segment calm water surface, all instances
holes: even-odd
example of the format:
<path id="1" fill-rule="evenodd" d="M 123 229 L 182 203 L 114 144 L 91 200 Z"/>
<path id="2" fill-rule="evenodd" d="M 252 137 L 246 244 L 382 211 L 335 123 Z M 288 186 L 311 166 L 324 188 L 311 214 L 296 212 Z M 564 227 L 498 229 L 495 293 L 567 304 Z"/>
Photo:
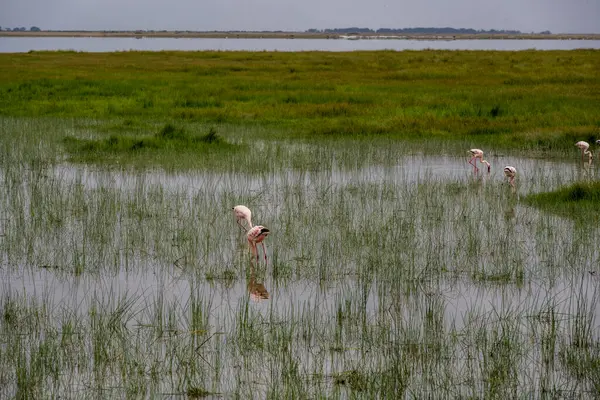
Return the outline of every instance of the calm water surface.
<path id="1" fill-rule="evenodd" d="M 229 51 L 354 51 L 363 50 L 421 50 L 425 49 L 448 50 L 500 50 L 511 51 L 531 49 L 542 50 L 569 50 L 583 48 L 600 49 L 600 40 L 455 40 L 451 41 L 435 40 L 373 39 L 356 40 L 334 39 L 237 39 L 221 38 L 217 39 L 203 38 L 87 38 L 76 37 L 72 38 L 42 37 L 0 37 L 0 53 L 15 53 L 33 51 L 71 50 L 84 52 L 147 51 L 177 50 L 186 51 L 214 50 Z"/>
<path id="2" fill-rule="evenodd" d="M 397 164 L 387 166 L 375 165 L 355 170 L 338 169 L 308 173 L 295 171 L 272 175 L 268 179 L 238 174 L 218 174 L 210 172 L 195 172 L 169 173 L 159 170 L 142 173 L 136 172 L 107 170 L 102 168 L 67 164 L 58 165 L 47 172 L 65 189 L 80 186 L 90 193 L 105 189 L 116 190 L 124 196 L 133 195 L 143 186 L 145 194 L 163 191 L 168 194 L 190 199 L 207 191 L 218 198 L 241 187 L 251 193 L 259 193 L 266 185 L 272 191 L 271 204 L 253 207 L 254 215 L 276 214 L 280 211 L 276 204 L 284 204 L 283 193 L 292 184 L 309 194 L 316 186 L 331 187 L 334 192 L 349 187 L 362 187 L 373 184 L 380 185 L 410 186 L 435 183 L 463 185 L 470 184 L 479 188 L 489 185 L 500 185 L 500 191 L 511 191 L 502 172 L 503 165 L 512 164 L 518 171 L 516 198 L 534 192 L 552 189 L 579 180 L 596 180 L 600 175 L 600 166 L 552 160 L 528 159 L 500 156 L 487 156 L 493 167 L 492 173 L 474 175 L 466 157 L 409 155 L 400 157 Z M 188 281 L 177 279 L 177 268 L 166 268 L 162 262 L 138 259 L 135 264 L 145 264 L 143 268 L 77 278 L 29 265 L 17 269 L 7 268 L 0 273 L 3 283 L 0 287 L 0 295 L 24 293 L 32 296 L 51 300 L 59 304 L 74 302 L 81 311 L 87 311 L 81 306 L 90 293 L 138 294 L 142 297 L 152 298 L 164 290 L 167 296 L 185 301 L 190 292 Z M 297 304 L 329 300 L 351 289 L 356 283 L 351 276 L 347 281 L 323 288 L 318 282 L 310 282 L 303 279 L 282 287 L 277 287 L 271 297 L 272 306 L 282 310 Z M 493 306 L 498 301 L 516 305 L 521 302 L 520 295 L 505 298 L 495 291 L 487 292 L 481 288 L 447 282 L 442 291 L 451 297 L 460 294 L 447 308 L 450 317 L 465 311 L 485 298 L 485 304 Z M 206 282 L 203 291 L 224 307 L 221 311 L 227 313 L 231 306 L 248 296 L 246 284 L 239 282 L 226 289 Z M 247 251 L 242 235 L 232 235 L 228 233 L 222 237 L 230 254 L 220 254 L 213 261 L 223 266 L 234 264 L 239 252 Z M 551 290 L 567 298 L 579 287 L 565 288 L 562 283 Z M 237 233 L 228 208 L 219 219 L 231 221 L 231 231 Z M 516 215 L 534 212 L 531 208 L 517 205 L 514 211 Z M 583 275 L 585 286 L 597 284 L 598 277 Z M 516 291 L 525 296 L 528 291 L 543 285 L 539 282 Z M 373 308 L 380 302 L 377 293 L 371 292 L 370 304 Z M 265 284 L 269 289 L 278 285 L 267 276 Z M 294 258 L 294 249 L 281 249 L 290 258 Z M 599 250 L 594 252 L 594 259 L 600 258 Z M 273 221 L 268 226 L 278 231 Z M 600 319 L 600 308 L 594 312 Z M 531 240 L 524 234 L 523 240 Z M 325 297 L 314 296 L 318 293 Z"/>
<path id="3" fill-rule="evenodd" d="M 540 212 L 519 202 L 519 196 L 577 181 L 599 178 L 599 165 L 490 155 L 493 173 L 474 175 L 465 157 L 410 155 L 399 155 L 396 163 L 312 172 L 292 170 L 258 176 L 227 173 L 199 172 L 168 173 L 158 170 L 135 172 L 67 164 L 52 166 L 43 171 L 26 171 L 20 181 L 0 170 L 2 212 L 0 220 L 0 298 L 42 304 L 59 330 L 61 317 L 84 321 L 96 310 L 114 310 L 124 298 L 129 303 L 124 350 L 141 341 L 139 356 L 169 359 L 154 342 L 176 343 L 190 336 L 190 309 L 201 306 L 213 339 L 200 345 L 220 360 L 218 376 L 210 379 L 216 391 L 230 397 L 239 388 L 265 398 L 265 385 L 275 384 L 287 362 L 261 348 L 245 354 L 242 346 L 250 322 L 261 338 L 281 327 L 295 331 L 289 350 L 305 375 L 340 373 L 366 361 L 372 369 L 389 362 L 388 354 L 374 346 L 367 354 L 357 350 L 370 344 L 371 337 L 344 319 L 344 349 L 334 350 L 335 319 L 351 305 L 370 329 L 379 321 L 421 332 L 439 311 L 440 332 L 458 331 L 461 335 L 475 334 L 474 321 L 495 321 L 497 317 L 519 318 L 515 343 L 526 342 L 538 331 L 528 325 L 549 309 L 565 317 L 560 326 L 568 330 L 570 318 L 587 310 L 592 321 L 600 318 L 598 303 L 600 249 L 591 245 L 581 251 L 572 221 Z M 266 243 L 271 263 L 253 266 L 248 260 L 247 245 L 231 214 L 232 201 L 262 193 L 259 201 L 251 205 L 257 220 L 273 230 Z M 347 251 L 341 243 L 361 238 L 355 232 L 374 219 L 381 227 L 376 243 L 393 231 L 414 230 L 406 241 L 378 254 L 377 245 L 369 242 Z M 542 372 L 540 349 L 534 345 L 520 351 L 518 390 L 528 390 Z M 461 371 L 470 360 L 469 346 L 448 344 L 454 353 L 438 362 L 439 368 Z M 519 267 L 525 271 L 523 281 L 480 279 L 478 273 L 503 273 L 507 264 L 510 272 Z M 512 193 L 500 168 L 509 163 L 518 168 L 517 190 Z M 172 393 L 181 373 L 178 369 L 161 379 L 157 392 Z M 484 240 L 479 261 L 469 259 L 467 234 Z M 309 346 L 298 337 L 307 320 L 318 333 Z M 415 373 L 410 383 L 420 394 L 437 391 Z M 160 314 L 170 315 L 168 328 L 178 330 L 155 339 L 149 332 L 162 330 Z M 388 259 L 397 255 L 390 270 L 380 265 L 376 273 L 369 273 L 369 264 L 378 258 Z M 77 251 L 85 256 L 86 269 L 80 274 L 72 273 Z M 395 276 L 395 268 L 411 273 L 410 260 L 422 271 L 417 277 Z M 78 378 L 86 385 L 97 379 L 86 364 Z M 178 240 L 179 232 L 202 237 L 185 251 L 186 240 Z M 261 283 L 270 296 L 260 302 L 251 292 Z M 563 384 L 563 370 L 553 366 L 547 376 Z M 235 275 L 229 280 L 217 277 L 227 269 Z M 15 397 L 15 385 L 0 393 Z M 61 217 L 63 207 L 77 207 Z M 289 213 L 295 213 L 294 224 L 288 224 Z M 591 336 L 598 340 L 597 321 Z M 83 337 L 92 350 L 93 338 Z M 429 277 L 430 269 L 445 269 Z M 63 387 L 73 388 L 76 383 L 67 381 Z M 496 256 L 485 247 L 505 253 Z M 81 198 L 82 209 L 71 198 Z M 390 340 L 406 341 L 400 334 Z M 8 229 L 17 225 L 27 232 Z M 240 324 L 250 314 L 249 324 Z M 326 267 L 326 279 L 319 272 Z M 471 262 L 481 265 L 471 270 Z M 494 245 L 505 241 L 509 246 Z"/>

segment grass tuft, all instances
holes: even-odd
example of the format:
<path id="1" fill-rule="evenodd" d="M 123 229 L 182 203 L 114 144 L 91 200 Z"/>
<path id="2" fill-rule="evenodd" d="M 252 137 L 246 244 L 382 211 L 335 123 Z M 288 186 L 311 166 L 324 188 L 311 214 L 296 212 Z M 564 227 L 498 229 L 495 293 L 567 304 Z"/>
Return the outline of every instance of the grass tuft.
<path id="1" fill-rule="evenodd" d="M 364 373 L 362 373 L 357 370 L 349 370 L 341 373 L 334 376 L 334 385 L 341 385 L 350 387 L 354 391 L 362 392 L 361 391 L 367 390 L 368 380 Z"/>
<path id="2" fill-rule="evenodd" d="M 203 398 L 208 396 L 212 394 L 212 393 L 203 388 L 197 387 L 191 387 L 187 389 L 186 394 L 188 398 L 196 399 L 199 398 Z"/>
<path id="3" fill-rule="evenodd" d="M 525 201 L 529 204 L 548 211 L 578 219 L 581 218 L 593 218 L 598 219 L 597 207 L 600 202 L 600 182 L 578 182 L 569 186 L 548 192 L 533 194 L 526 197 Z"/>
<path id="4" fill-rule="evenodd" d="M 229 143 L 219 135 L 214 127 L 210 127 L 206 134 L 189 133 L 184 127 L 177 127 L 169 123 L 154 135 L 134 136 L 123 134 L 111 134 L 108 138 L 96 139 L 82 139 L 67 135 L 63 140 L 64 145 L 74 161 L 78 160 L 89 161 L 101 161 L 111 157 L 120 157 L 125 162 L 129 156 L 142 152 L 147 153 L 161 153 L 184 152 L 204 153 L 216 151 L 224 151 L 228 152 L 238 150 L 241 146 Z"/>

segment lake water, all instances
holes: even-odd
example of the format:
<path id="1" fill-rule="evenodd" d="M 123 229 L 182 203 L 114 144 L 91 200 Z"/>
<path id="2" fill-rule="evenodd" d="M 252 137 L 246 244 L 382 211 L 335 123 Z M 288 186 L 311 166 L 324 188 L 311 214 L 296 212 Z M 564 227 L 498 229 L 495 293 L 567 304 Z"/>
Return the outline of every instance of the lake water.
<path id="1" fill-rule="evenodd" d="M 131 362 L 138 369 L 139 391 L 148 395 L 182 393 L 192 384 L 178 380 L 181 375 L 229 398 L 238 393 L 261 398 L 292 384 L 281 380 L 292 362 L 307 382 L 305 390 L 331 394 L 340 389 L 339 375 L 355 369 L 383 375 L 394 362 L 393 343 L 399 343 L 407 368 L 418 370 L 404 379 L 417 396 L 444 393 L 439 382 L 445 379 L 455 393 L 485 392 L 484 383 L 489 372 L 484 361 L 514 373 L 514 383 L 501 383 L 518 392 L 532 391 L 530 398 L 538 398 L 535 385 L 545 381 L 573 394 L 573 398 L 586 398 L 587 384 L 565 373 L 557 354 L 581 351 L 570 344 L 579 329 L 591 328 L 588 340 L 598 341 L 599 293 L 597 229 L 578 230 L 571 221 L 535 210 L 519 202 L 519 195 L 553 188 L 573 181 L 598 179 L 599 166 L 582 164 L 577 159 L 566 161 L 522 158 L 490 154 L 492 174 L 473 174 L 467 155 L 432 157 L 407 152 L 390 164 L 316 171 L 290 170 L 258 175 L 203 171 L 169 173 L 161 170 L 138 171 L 67 164 L 26 168 L 0 164 L 0 311 L 0 330 L 21 352 L 61 366 L 67 373 L 54 375 L 40 390 L 45 394 L 68 393 L 73 399 L 90 386 L 107 397 L 120 397 L 135 378 L 123 373 Z M 230 208 L 239 198 L 252 199 L 253 216 L 273 230 L 267 241 L 269 263 L 251 263 L 243 235 L 236 226 Z M 511 191 L 500 167 L 509 163 L 518 167 L 517 190 Z M 14 398 L 19 384 L 11 381 L 0 387 L 0 398 Z M 13 376 L 16 361 L 3 361 L 0 374 Z M 512 365 L 492 358 L 494 350 L 511 357 Z M 471 372 L 472 383 L 463 381 L 471 363 L 478 363 Z M 556 348 L 544 349 L 547 337 L 556 338 Z M 258 287 L 268 293 L 268 298 L 253 296 Z M 319 375 L 325 383 L 311 381 Z M 57 353 L 42 353 L 48 347 Z"/>
<path id="2" fill-rule="evenodd" d="M 600 40 L 415 40 L 393 39 L 365 39 L 357 40 L 335 39 L 240 39 L 220 38 L 216 39 L 206 38 L 108 38 L 83 37 L 0 37 L 0 53 L 14 53 L 34 51 L 70 50 L 88 52 L 137 51 L 160 51 L 165 50 L 198 51 L 214 50 L 227 51 L 345 51 L 376 50 L 422 50 L 426 49 L 445 50 L 495 50 L 514 51 L 531 49 L 542 50 L 570 50 L 583 48 L 600 49 Z"/>
<path id="3" fill-rule="evenodd" d="M 469 200 L 441 218 L 452 218 L 477 206 L 483 213 L 499 214 L 501 218 L 494 231 L 480 233 L 498 242 L 507 226 L 520 225 L 524 227 L 512 233 L 523 247 L 533 249 L 539 246 L 530 224 L 537 225 L 541 219 L 537 211 L 518 204 L 520 195 L 549 189 L 575 181 L 595 180 L 600 172 L 598 166 L 570 162 L 497 156 L 487 156 L 494 167 L 492 173 L 474 174 L 466 161 L 469 157 L 407 155 L 399 157 L 396 165 L 370 165 L 364 168 L 347 170 L 337 169 L 310 172 L 290 171 L 265 177 L 196 171 L 192 172 L 169 173 L 159 170 L 140 172 L 63 164 L 44 170 L 44 179 L 53 182 L 50 186 L 64 193 L 72 193 L 74 187 L 82 188 L 91 203 L 111 192 L 117 198 L 113 200 L 125 204 L 134 199 L 145 201 L 158 193 L 165 204 L 184 204 L 182 212 L 193 202 L 203 201 L 193 206 L 218 216 L 221 246 L 207 254 L 206 263 L 220 268 L 236 266 L 247 251 L 243 238 L 236 228 L 228 206 L 210 210 L 215 204 L 208 200 L 211 196 L 220 204 L 222 198 L 242 187 L 250 193 L 259 193 L 265 186 L 271 188 L 269 204 L 253 206 L 254 216 L 269 215 L 268 227 L 281 226 L 286 213 L 283 205 L 288 203 L 287 194 L 292 188 L 305 194 L 310 205 L 304 213 L 319 206 L 319 202 L 310 198 L 313 191 L 327 188 L 325 197 L 337 197 L 341 193 L 356 195 L 373 185 L 404 188 L 397 198 L 418 195 L 405 188 L 433 185 L 441 188 L 450 183 L 473 195 L 465 195 Z M 61 304 L 86 315 L 89 308 L 101 293 L 112 293 L 117 296 L 135 295 L 151 304 L 163 290 L 168 299 L 189 302 L 190 280 L 172 276 L 184 273 L 154 257 L 135 256 L 116 271 L 106 266 L 100 267 L 99 273 L 74 276 L 62 269 L 73 260 L 52 247 L 69 248 L 68 235 L 60 235 L 59 242 L 49 246 L 48 241 L 38 241 L 35 247 L 37 266 L 23 259 L 17 262 L 18 268 L 9 267 L 14 263 L 6 260 L 7 268 L 0 270 L 0 297 L 26 295 L 54 305 Z M 583 290 L 579 285 L 568 285 L 566 281 L 575 280 L 585 287 L 586 301 L 595 302 L 595 287 L 599 279 L 586 272 L 596 268 L 594 261 L 600 257 L 600 250 L 591 248 L 587 261 L 577 260 L 583 273 L 567 274 L 568 279 L 555 281 L 557 272 L 538 267 L 538 256 L 522 249 L 528 277 L 529 291 L 508 285 L 516 298 L 499 296 L 500 291 L 488 290 L 467 280 L 440 281 L 438 291 L 457 295 L 447 300 L 443 318 L 462 328 L 464 314 L 477 305 L 489 312 L 495 307 L 519 305 L 533 288 L 564 302 Z M 355 276 L 346 274 L 360 267 L 357 254 L 344 261 L 355 265 L 323 288 L 309 276 L 302 275 L 283 284 L 269 274 L 263 277 L 265 286 L 270 293 L 271 306 L 261 307 L 261 312 L 269 312 L 274 308 L 282 312 L 301 304 L 316 308 L 321 304 L 333 302 L 358 283 Z M 218 320 L 231 321 L 231 311 L 248 296 L 248 285 L 240 278 L 227 288 L 210 281 L 195 282 L 196 287 L 213 298 L 213 316 Z M 280 263 L 295 262 L 306 254 L 296 239 L 284 247 L 281 237 L 286 234 L 278 232 L 268 239 L 269 253 L 278 252 Z M 517 191 L 512 195 L 500 166 L 513 163 L 519 171 Z M 359 225 L 363 212 L 369 218 L 378 213 L 379 200 L 373 205 L 363 198 L 359 202 L 363 210 L 347 217 Z M 502 193 L 505 209 L 499 211 L 497 203 L 479 200 L 486 185 Z M 369 292 L 367 306 L 368 313 L 375 313 L 383 295 L 374 290 Z M 556 218 L 553 230 L 571 232 L 571 223 Z M 329 238 L 336 236 L 337 226 L 320 226 Z M 77 223 L 64 222 L 64 232 L 78 231 Z M 435 231 L 424 227 L 422 234 L 435 241 Z M 440 255 L 447 267 L 455 264 L 453 258 Z M 127 248 L 126 244 L 116 238 L 115 248 Z M 600 320 L 600 307 L 589 310 Z M 0 168 L 0 182 L 7 183 L 4 171 Z M 8 232 L 7 223 L 0 223 L 1 233 Z M 150 243 L 144 252 L 150 254 L 156 251 Z M 415 219 L 421 211 L 413 210 L 409 212 Z M 411 207 L 395 205 L 405 213 Z M 115 238 L 120 236 L 120 228 L 111 233 Z M 11 220 L 19 219 L 18 215 L 7 213 Z M 166 226 L 172 217 L 168 217 L 160 226 Z M 498 260 L 489 258 L 488 263 L 496 264 Z M 8 195 L 0 190 L 0 200 Z M 220 326 L 224 330 L 232 330 L 232 326 Z M 108 245 L 100 253 L 110 252 Z M 18 260 L 17 255 L 6 259 Z M 136 229 L 153 231 L 147 227 Z M 449 222 L 455 228 L 459 223 Z"/>
<path id="4" fill-rule="evenodd" d="M 569 345 L 575 340 L 597 343 L 599 311 L 598 228 L 578 229 L 572 221 L 535 210 L 518 200 L 521 195 L 598 177 L 598 164 L 580 164 L 576 150 L 572 160 L 533 159 L 490 154 L 492 173 L 474 174 L 465 150 L 460 156 L 430 157 L 406 150 L 388 164 L 368 164 L 361 167 L 289 170 L 284 167 L 270 173 L 239 174 L 234 172 L 135 170 L 70 164 L 44 165 L 7 162 L 8 154 L 0 158 L 0 329 L 15 360 L 0 352 L 0 398 L 15 398 L 21 383 L 12 378 L 23 359 L 59 366 L 62 373 L 40 372 L 39 392 L 77 398 L 91 390 L 100 397 L 122 398 L 128 390 L 149 397 L 171 397 L 200 386 L 227 397 L 266 398 L 268 393 L 288 390 L 295 383 L 284 377 L 294 373 L 306 392 L 344 398 L 367 389 L 340 383 L 349 370 L 374 377 L 382 384 L 395 383 L 396 373 L 387 374 L 400 355 L 407 371 L 404 384 L 419 398 L 462 396 L 474 392 L 486 397 L 485 381 L 497 369 L 510 372 L 515 380 L 500 382 L 501 388 L 537 397 L 544 382 L 584 399 L 590 384 L 566 373 L 559 354 L 578 356 L 581 347 Z M 256 220 L 273 230 L 267 241 L 269 263 L 250 261 L 245 237 L 235 224 L 230 208 L 239 202 L 250 205 Z M 519 171 L 514 192 L 507 184 L 501 168 L 510 163 Z M 262 144 L 262 155 L 281 154 L 281 148 Z M 377 386 L 364 396 L 377 398 Z M 546 349 L 548 339 L 557 345 Z"/>

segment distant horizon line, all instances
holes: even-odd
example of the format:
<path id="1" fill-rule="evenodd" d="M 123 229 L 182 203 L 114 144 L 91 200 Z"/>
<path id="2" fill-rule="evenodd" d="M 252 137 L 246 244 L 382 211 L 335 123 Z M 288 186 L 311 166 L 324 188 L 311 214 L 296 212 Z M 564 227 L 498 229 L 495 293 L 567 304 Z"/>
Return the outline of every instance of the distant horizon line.
<path id="1" fill-rule="evenodd" d="M 84 33 L 88 32 L 93 33 L 127 33 L 131 34 L 142 33 L 174 33 L 219 34 L 235 33 L 244 34 L 299 34 L 308 35 L 313 34 L 317 35 L 322 34 L 344 35 L 353 34 L 359 35 L 378 34 L 406 34 L 408 35 L 447 34 L 488 35 L 493 34 L 508 35 L 599 35 L 600 32 L 559 32 L 557 33 L 546 30 L 537 32 L 533 31 L 527 32 L 511 29 L 485 29 L 438 27 L 383 28 L 374 30 L 370 28 L 360 27 L 334 28 L 326 28 L 322 29 L 312 28 L 304 30 L 203 30 L 181 29 L 43 29 L 36 26 L 27 27 L 17 27 L 11 28 L 0 25 L 0 32 L 5 33 L 15 32 L 16 33 L 54 32 L 59 33 Z"/>
<path id="2" fill-rule="evenodd" d="M 52 29 L 40 28 L 34 25 L 30 27 L 21 26 L 7 27 L 0 25 L 3 31 L 29 31 L 32 27 L 41 31 L 56 32 L 133 32 L 137 31 L 188 32 L 254 32 L 259 33 L 263 32 L 284 33 L 320 33 L 349 31 L 366 32 L 395 31 L 402 32 L 430 30 L 443 31 L 451 31 L 471 33 L 488 33 L 492 32 L 521 34 L 536 33 L 553 33 L 547 29 L 540 31 L 531 31 L 525 32 L 515 29 L 502 29 L 490 28 L 486 29 L 464 28 L 456 28 L 449 26 L 417 26 L 398 28 L 383 27 L 375 29 L 367 27 L 360 27 L 354 26 L 335 28 L 311 28 L 300 30 L 266 29 L 262 30 L 244 29 L 213 29 L 209 30 L 191 29 L 149 29 L 143 28 L 133 29 Z M 577 32 L 580 33 L 590 33 L 588 32 Z"/>

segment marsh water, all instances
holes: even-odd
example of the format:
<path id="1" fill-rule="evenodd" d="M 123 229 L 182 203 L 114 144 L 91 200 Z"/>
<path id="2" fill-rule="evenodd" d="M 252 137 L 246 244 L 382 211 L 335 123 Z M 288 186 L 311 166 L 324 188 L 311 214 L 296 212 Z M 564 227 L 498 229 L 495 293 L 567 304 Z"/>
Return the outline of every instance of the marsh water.
<path id="1" fill-rule="evenodd" d="M 137 51 L 155 51 L 170 50 L 193 51 L 212 50 L 223 51 L 328 51 L 389 50 L 421 50 L 425 49 L 446 50 L 498 50 L 513 51 L 534 49 L 539 50 L 568 50 L 588 48 L 595 49 L 600 48 L 600 40 L 491 40 L 417 40 L 395 39 L 365 39 L 361 40 L 329 39 L 250 39 L 224 38 L 220 39 L 200 38 L 109 38 L 73 37 L 0 37 L 0 52 L 7 53 L 38 51 L 70 50 L 88 52 Z"/>
<path id="2" fill-rule="evenodd" d="M 309 144 L 253 143 L 268 155 L 292 151 L 314 153 L 301 168 L 276 166 L 265 171 L 182 171 L 61 163 L 2 164 L 0 234 L 3 361 L 0 367 L 0 397 L 25 393 L 72 398 L 193 395 L 198 387 L 218 397 L 366 397 L 395 395 L 406 398 L 501 397 L 509 396 L 542 397 L 548 393 L 593 399 L 599 388 L 585 362 L 598 351 L 600 228 L 530 208 L 520 200 L 525 195 L 582 180 L 598 180 L 599 165 L 580 162 L 575 151 L 572 159 L 547 160 L 490 153 L 491 173 L 473 171 L 465 151 L 436 156 L 420 153 L 418 148 L 388 145 L 330 151 L 326 158 Z M 241 203 L 251 207 L 255 223 L 267 226 L 272 232 L 266 241 L 268 261 L 250 259 L 244 233 L 236 226 L 230 207 Z M 515 190 L 508 184 L 501 168 L 512 164 L 518 171 Z M 364 156 L 354 162 L 338 160 L 346 150 Z"/>

